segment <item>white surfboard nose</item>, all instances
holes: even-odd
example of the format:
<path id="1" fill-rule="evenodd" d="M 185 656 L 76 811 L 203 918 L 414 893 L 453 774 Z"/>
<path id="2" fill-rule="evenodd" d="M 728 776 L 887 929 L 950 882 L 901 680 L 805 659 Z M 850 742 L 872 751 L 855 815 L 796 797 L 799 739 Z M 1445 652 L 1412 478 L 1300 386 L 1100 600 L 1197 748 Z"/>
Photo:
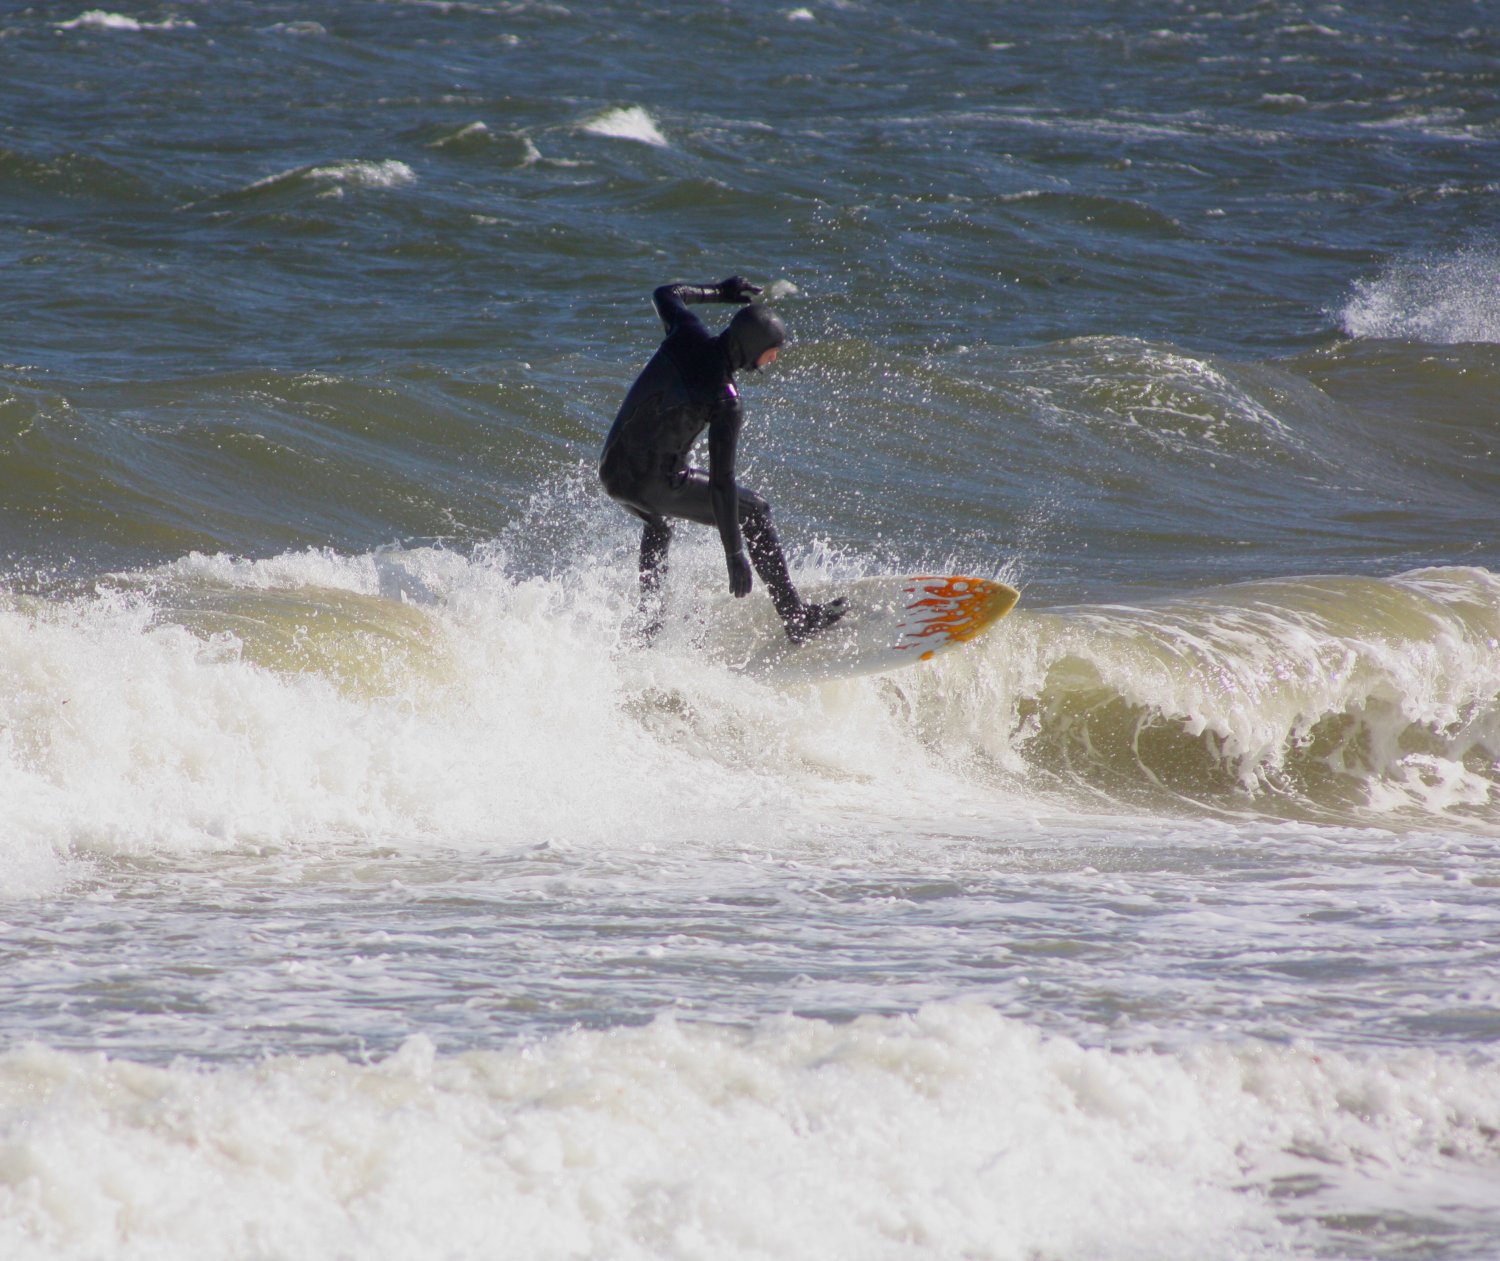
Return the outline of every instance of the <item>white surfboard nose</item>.
<path id="1" fill-rule="evenodd" d="M 811 586 L 803 594 L 811 601 L 824 602 L 843 597 L 848 609 L 838 622 L 798 645 L 790 644 L 768 602 L 720 601 L 707 611 L 702 649 L 740 672 L 777 681 L 816 681 L 879 673 L 924 661 L 971 641 L 1015 607 L 1021 593 L 1005 583 L 960 575 L 904 575 L 871 577 Z"/>

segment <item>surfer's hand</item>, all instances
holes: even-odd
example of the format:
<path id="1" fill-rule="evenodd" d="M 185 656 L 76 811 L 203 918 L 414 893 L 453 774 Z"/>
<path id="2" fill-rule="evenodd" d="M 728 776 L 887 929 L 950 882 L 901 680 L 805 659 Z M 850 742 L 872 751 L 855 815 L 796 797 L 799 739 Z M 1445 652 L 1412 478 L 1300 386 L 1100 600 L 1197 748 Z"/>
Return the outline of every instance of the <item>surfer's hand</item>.
<path id="1" fill-rule="evenodd" d="M 730 589 L 734 597 L 738 598 L 746 596 L 751 592 L 753 583 L 751 563 L 746 552 L 742 549 L 734 553 L 726 555 Z"/>
<path id="2" fill-rule="evenodd" d="M 723 280 L 717 287 L 723 301 L 741 303 L 747 303 L 762 292 L 762 288 L 752 284 L 742 276 L 735 275 Z"/>

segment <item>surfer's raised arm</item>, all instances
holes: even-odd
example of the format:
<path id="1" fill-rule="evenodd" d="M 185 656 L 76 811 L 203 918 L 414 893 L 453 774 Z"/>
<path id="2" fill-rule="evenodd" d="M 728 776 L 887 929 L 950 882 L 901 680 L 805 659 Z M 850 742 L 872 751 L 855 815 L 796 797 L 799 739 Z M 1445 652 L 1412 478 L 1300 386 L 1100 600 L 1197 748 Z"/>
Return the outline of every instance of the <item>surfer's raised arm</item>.
<path id="1" fill-rule="evenodd" d="M 686 310 L 687 304 L 708 303 L 747 303 L 762 292 L 761 287 L 753 285 L 743 277 L 736 275 L 715 284 L 703 286 L 674 282 L 660 286 L 653 293 L 653 304 L 668 333 L 686 317 L 697 318 Z"/>

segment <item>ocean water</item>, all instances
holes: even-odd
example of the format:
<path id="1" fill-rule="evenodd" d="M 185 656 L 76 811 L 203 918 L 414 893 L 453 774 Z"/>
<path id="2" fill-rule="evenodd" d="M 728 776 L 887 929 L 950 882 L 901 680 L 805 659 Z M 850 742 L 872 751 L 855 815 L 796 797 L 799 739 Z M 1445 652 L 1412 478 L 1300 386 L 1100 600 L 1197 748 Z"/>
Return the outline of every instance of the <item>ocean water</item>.
<path id="1" fill-rule="evenodd" d="M 801 5 L 185 0 L 125 6 L 5 5 L 0 24 L 0 1256 L 10 1259 L 826 1258 L 1034 1261 L 1493 1259 L 1500 1242 L 1500 17 L 1489 3 L 1014 4 L 823 0 Z M 650 289 L 742 273 L 763 284 L 794 339 L 774 370 L 747 381 L 743 479 L 771 499 L 800 582 L 935 570 L 1003 578 L 1023 591 L 1017 611 L 964 651 L 887 676 L 781 688 L 725 670 L 700 641 L 725 576 L 711 530 L 678 533 L 666 631 L 650 651 L 630 650 L 636 529 L 597 489 L 593 461 L 620 398 L 659 337 Z"/>

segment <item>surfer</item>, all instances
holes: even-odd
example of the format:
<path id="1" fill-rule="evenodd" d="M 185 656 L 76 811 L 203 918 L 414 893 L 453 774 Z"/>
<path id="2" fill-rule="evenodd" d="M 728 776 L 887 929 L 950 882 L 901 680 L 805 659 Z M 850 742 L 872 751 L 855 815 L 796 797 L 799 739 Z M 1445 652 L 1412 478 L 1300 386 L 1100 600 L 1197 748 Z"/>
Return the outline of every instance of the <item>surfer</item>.
<path id="1" fill-rule="evenodd" d="M 641 635 L 648 640 L 661 628 L 660 598 L 671 535 L 670 517 L 716 527 L 724 549 L 730 590 L 737 599 L 751 593 L 753 569 L 766 586 L 789 639 L 798 644 L 837 621 L 846 609 L 842 598 L 822 605 L 801 600 L 791 580 L 766 499 L 735 482 L 735 464 L 743 414 L 733 375 L 741 369 L 757 371 L 775 360 L 787 337 L 783 324 L 768 308 L 751 300 L 762 290 L 738 275 L 713 285 L 666 284 L 653 291 L 653 302 L 666 330 L 665 339 L 629 389 L 605 442 L 600 462 L 600 478 L 608 494 L 644 523 L 640 552 Z M 744 304 L 720 334 L 713 335 L 688 305 L 713 302 Z M 706 427 L 708 434 L 708 472 L 689 466 L 689 452 Z"/>

